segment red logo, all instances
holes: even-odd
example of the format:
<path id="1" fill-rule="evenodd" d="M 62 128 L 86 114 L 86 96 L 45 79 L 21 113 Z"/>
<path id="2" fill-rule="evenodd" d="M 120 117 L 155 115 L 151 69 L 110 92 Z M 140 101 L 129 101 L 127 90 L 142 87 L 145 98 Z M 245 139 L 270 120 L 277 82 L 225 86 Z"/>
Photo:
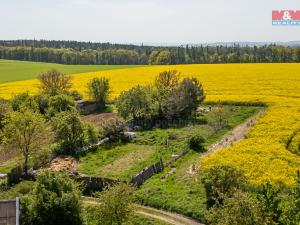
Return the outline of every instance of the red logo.
<path id="1" fill-rule="evenodd" d="M 300 10 L 273 10 L 272 13 L 272 19 L 273 21 L 280 20 L 280 21 L 285 20 L 300 20 Z"/>

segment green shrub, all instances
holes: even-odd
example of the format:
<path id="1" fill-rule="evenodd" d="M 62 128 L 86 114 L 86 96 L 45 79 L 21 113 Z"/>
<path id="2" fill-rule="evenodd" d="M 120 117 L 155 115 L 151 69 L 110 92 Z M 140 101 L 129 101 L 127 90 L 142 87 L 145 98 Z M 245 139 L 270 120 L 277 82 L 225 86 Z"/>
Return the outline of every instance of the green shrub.
<path id="1" fill-rule="evenodd" d="M 190 138 L 189 138 L 188 142 L 189 148 L 190 148 L 196 151 L 202 152 L 206 149 L 204 148 L 205 138 L 203 136 L 199 135 L 195 135 Z"/>
<path id="2" fill-rule="evenodd" d="M 219 205 L 223 204 L 225 197 L 231 197 L 235 191 L 242 188 L 246 184 L 246 179 L 242 171 L 236 170 L 235 168 L 228 166 L 215 166 L 203 172 L 201 179 L 205 187 L 207 199 L 207 206 L 210 207 L 214 205 Z"/>
<path id="3" fill-rule="evenodd" d="M 39 94 L 35 96 L 34 97 L 34 98 L 38 105 L 40 112 L 40 113 L 45 114 L 47 109 L 48 109 L 49 104 L 49 100 L 50 96 L 47 94 L 41 94 L 43 93 Z"/>
<path id="4" fill-rule="evenodd" d="M 133 213 L 133 188 L 129 187 L 126 183 L 121 183 L 111 186 L 107 187 L 105 190 L 97 195 L 101 204 L 98 205 L 95 216 L 97 219 L 97 225 L 113 225 L 111 224 L 119 225 L 123 224 L 128 221 L 130 217 Z"/>
<path id="5" fill-rule="evenodd" d="M 39 109 L 38 103 L 35 100 L 32 96 L 30 96 L 28 92 L 23 92 L 25 93 L 21 93 L 14 96 L 11 101 L 13 111 L 23 111 L 26 109 L 28 109 L 34 111 L 38 111 Z"/>
<path id="6" fill-rule="evenodd" d="M 81 225 L 82 224 L 81 212 L 80 193 L 77 188 L 77 185 L 67 175 L 51 172 L 46 172 L 38 176 L 37 180 L 32 190 L 28 196 L 21 198 L 21 225 L 56 225 L 60 224 L 77 225 Z"/>
<path id="7" fill-rule="evenodd" d="M 201 83 L 198 79 L 194 78 L 184 78 L 178 85 L 178 86 L 174 88 L 170 91 L 168 93 L 163 100 L 161 104 L 162 113 L 164 117 L 171 120 L 181 118 L 186 118 L 194 113 L 200 104 L 204 101 L 205 97 L 203 87 Z"/>
<path id="8" fill-rule="evenodd" d="M 69 95 L 76 101 L 81 100 L 83 98 L 81 94 L 76 90 L 74 90 L 70 92 Z"/>
<path id="9" fill-rule="evenodd" d="M 58 94 L 60 95 L 56 95 L 49 98 L 49 105 L 47 111 L 47 116 L 50 118 L 56 115 L 57 113 L 65 111 L 70 111 L 75 110 L 75 103 L 74 99 L 70 96 L 65 94 Z"/>
<path id="10" fill-rule="evenodd" d="M 125 119 L 129 121 L 133 121 L 135 122 L 150 119 L 157 115 L 158 111 L 158 106 L 153 100 L 153 90 L 148 86 L 139 86 L 139 85 L 134 87 L 127 91 L 122 92 L 120 96 L 118 98 L 116 104 L 116 106 L 120 115 Z"/>
<path id="11" fill-rule="evenodd" d="M 126 129 L 126 125 L 125 121 L 119 118 L 110 118 L 110 119 L 103 121 L 100 126 L 101 133 L 103 137 L 107 137 L 111 139 L 117 139 L 121 138 L 122 134 Z"/>
<path id="12" fill-rule="evenodd" d="M 206 215 L 207 222 L 212 225 L 261 225 L 265 224 L 261 210 L 258 201 L 248 193 L 240 191 L 236 191 L 231 197 L 224 197 L 223 205 L 219 206 L 216 205 L 210 209 Z"/>
<path id="13" fill-rule="evenodd" d="M 53 130 L 54 130 L 57 142 L 59 143 L 62 151 L 61 153 L 74 155 L 77 149 L 83 147 L 86 143 L 86 136 L 84 123 L 82 122 L 80 117 L 77 111 L 63 111 L 59 113 L 53 118 L 52 119 L 51 123 L 52 121 Z"/>

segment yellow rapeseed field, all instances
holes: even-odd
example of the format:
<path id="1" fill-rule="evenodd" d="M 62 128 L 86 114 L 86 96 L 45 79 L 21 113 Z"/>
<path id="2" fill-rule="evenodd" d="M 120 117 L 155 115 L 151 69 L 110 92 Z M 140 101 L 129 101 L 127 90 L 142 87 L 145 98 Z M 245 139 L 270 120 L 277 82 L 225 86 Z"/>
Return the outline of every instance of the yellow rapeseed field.
<path id="1" fill-rule="evenodd" d="M 118 96 L 121 91 L 126 90 L 135 85 L 142 84 L 151 83 L 156 75 L 161 71 L 168 69 L 175 69 L 187 76 L 195 76 L 201 80 L 204 86 L 207 96 L 206 100 L 213 101 L 263 102 L 267 104 L 268 108 L 264 114 L 251 129 L 246 139 L 240 141 L 229 148 L 221 150 L 214 154 L 202 159 L 202 164 L 205 168 L 217 164 L 232 165 L 243 169 L 246 175 L 252 183 L 273 182 L 281 181 L 287 184 L 293 184 L 297 169 L 300 170 L 300 157 L 292 153 L 286 149 L 287 142 L 294 133 L 300 130 L 300 64 L 228 64 L 226 65 L 191 65 L 161 66 L 145 67 L 79 74 L 74 76 L 74 88 L 85 94 L 87 81 L 93 77 L 100 76 L 105 76 L 110 79 L 112 88 L 112 98 Z M 15 93 L 23 92 L 27 90 L 33 93 L 37 92 L 38 82 L 35 80 L 0 84 L 0 97 L 9 98 Z M 293 145 L 298 144 L 293 141 Z"/>

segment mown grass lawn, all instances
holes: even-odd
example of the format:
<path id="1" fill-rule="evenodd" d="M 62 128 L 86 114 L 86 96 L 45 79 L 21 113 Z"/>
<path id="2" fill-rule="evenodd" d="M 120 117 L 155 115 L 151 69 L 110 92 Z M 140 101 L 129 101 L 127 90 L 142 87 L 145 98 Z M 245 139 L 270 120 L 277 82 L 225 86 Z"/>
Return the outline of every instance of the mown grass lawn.
<path id="1" fill-rule="evenodd" d="M 65 65 L 52 63 L 30 62 L 10 60 L 0 60 L 0 83 L 16 81 L 33 79 L 38 77 L 39 73 L 47 71 L 51 69 L 56 69 L 64 73 L 69 74 L 74 74 L 88 72 L 101 71 L 108 70 L 125 68 L 134 67 L 139 67 L 136 65 Z"/>

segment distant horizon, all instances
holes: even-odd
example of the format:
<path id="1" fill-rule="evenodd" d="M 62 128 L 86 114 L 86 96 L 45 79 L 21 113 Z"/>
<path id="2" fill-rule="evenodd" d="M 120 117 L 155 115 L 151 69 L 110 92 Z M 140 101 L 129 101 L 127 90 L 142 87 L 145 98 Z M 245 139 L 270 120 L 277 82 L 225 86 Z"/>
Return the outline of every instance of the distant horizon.
<path id="1" fill-rule="evenodd" d="M 243 44 L 247 45 L 247 44 L 251 45 L 256 44 L 284 44 L 286 45 L 291 44 L 295 44 L 300 45 L 300 40 L 280 41 L 222 41 L 200 42 L 189 42 L 191 43 L 183 42 L 160 42 L 162 43 L 156 42 L 142 42 L 144 41 L 136 42 L 123 42 L 101 41 L 92 41 L 86 40 L 86 41 L 71 39 L 70 40 L 66 39 L 65 40 L 61 39 L 39 39 L 31 38 L 33 39 L 27 38 L 29 39 L 22 38 L 19 38 L 15 39 L 0 39 L 0 41 L 29 41 L 33 40 L 38 41 L 59 41 L 74 42 L 95 43 L 108 43 L 112 44 L 129 45 L 135 45 L 139 46 L 143 45 L 146 46 L 161 47 L 159 46 L 166 47 L 178 46 L 187 45 L 217 45 L 228 44 L 226 45 L 233 44 Z"/>

